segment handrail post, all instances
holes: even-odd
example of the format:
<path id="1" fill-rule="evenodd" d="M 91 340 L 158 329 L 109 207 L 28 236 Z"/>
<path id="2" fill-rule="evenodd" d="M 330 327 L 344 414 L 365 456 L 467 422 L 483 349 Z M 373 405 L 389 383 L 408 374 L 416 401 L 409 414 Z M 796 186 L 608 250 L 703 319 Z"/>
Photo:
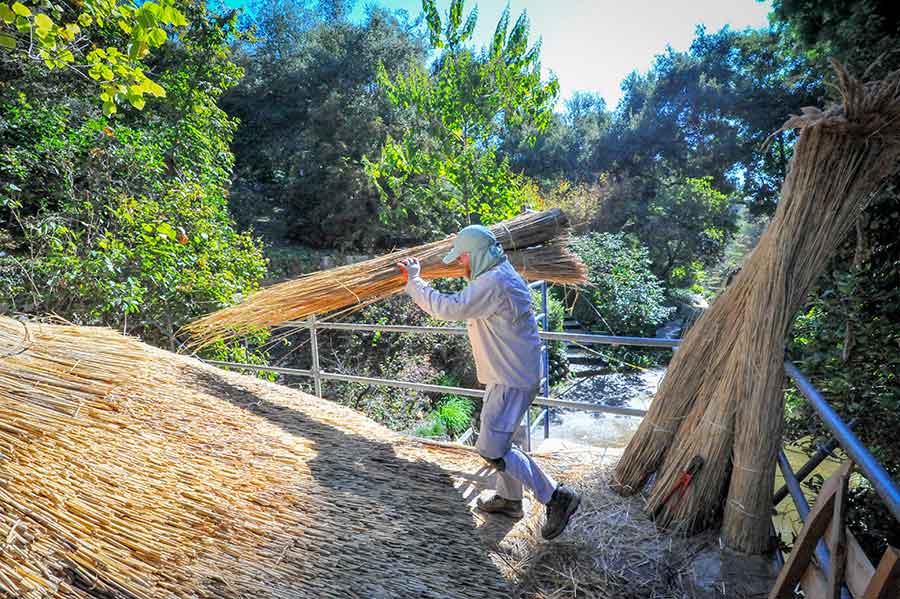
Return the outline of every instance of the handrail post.
<path id="1" fill-rule="evenodd" d="M 309 316 L 310 327 L 309 325 L 312 360 L 312 374 L 314 381 L 314 387 L 316 396 L 322 398 L 322 380 L 320 372 L 319 350 L 317 340 L 317 329 L 315 316 Z"/>

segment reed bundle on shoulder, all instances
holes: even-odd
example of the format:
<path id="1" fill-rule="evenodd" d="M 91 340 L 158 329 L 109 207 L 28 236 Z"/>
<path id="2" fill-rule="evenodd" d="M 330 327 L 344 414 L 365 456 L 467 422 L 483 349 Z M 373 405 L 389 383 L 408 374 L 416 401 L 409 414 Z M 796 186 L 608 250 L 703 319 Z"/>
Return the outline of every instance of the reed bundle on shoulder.
<path id="1" fill-rule="evenodd" d="M 639 491 L 652 474 L 657 474 L 647 509 L 658 514 L 660 524 L 693 531 L 723 520 L 723 537 L 730 547 L 753 554 L 767 549 L 776 454 L 782 442 L 784 371 L 784 349 L 790 326 L 811 288 L 871 197 L 897 168 L 900 157 L 900 71 L 879 82 L 861 83 L 835 63 L 843 105 L 824 111 L 808 107 L 787 122 L 782 129 L 801 129 L 775 216 L 736 279 L 688 332 L 672 361 L 653 404 L 616 468 L 614 486 L 623 494 Z M 706 461 L 677 505 L 662 505 L 694 455 Z"/>
<path id="2" fill-rule="evenodd" d="M 190 347 L 199 349 L 219 340 L 233 338 L 261 328 L 275 326 L 288 321 L 350 309 L 356 309 L 402 291 L 406 281 L 395 263 L 404 258 L 414 256 L 421 260 L 422 276 L 427 279 L 462 276 L 461 266 L 443 264 L 442 259 L 452 247 L 452 238 L 398 251 L 373 259 L 325 271 L 316 272 L 269 287 L 254 294 L 241 303 L 210 314 L 185 326 L 183 330 L 191 336 Z M 568 219 L 559 209 L 526 214 L 490 227 L 506 251 L 511 263 L 522 276 L 529 280 L 544 280 L 565 284 L 579 284 L 586 281 L 586 268 L 577 256 L 568 249 Z"/>

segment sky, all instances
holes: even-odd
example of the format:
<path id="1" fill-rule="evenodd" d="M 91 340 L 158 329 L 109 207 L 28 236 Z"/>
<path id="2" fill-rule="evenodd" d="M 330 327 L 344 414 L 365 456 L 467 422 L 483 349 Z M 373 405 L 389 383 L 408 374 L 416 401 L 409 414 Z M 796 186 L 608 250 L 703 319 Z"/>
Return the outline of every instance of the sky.
<path id="1" fill-rule="evenodd" d="M 560 85 L 560 108 L 574 91 L 591 91 L 603 97 L 611 109 L 621 97 L 620 83 L 631 71 L 647 72 L 654 57 L 670 46 L 676 50 L 686 50 L 690 45 L 697 25 L 702 24 L 710 31 L 717 31 L 727 24 L 733 29 L 766 27 L 771 0 L 761 3 L 754 0 L 509 0 L 511 11 L 510 27 L 522 10 L 526 10 L 531 22 L 531 41 L 542 38 L 542 67 L 546 76 L 551 70 L 558 77 Z M 487 45 L 507 0 L 468 0 L 467 9 L 477 3 L 479 11 L 474 40 L 478 47 Z M 355 20 L 363 20 L 368 3 L 391 9 L 406 9 L 412 18 L 421 14 L 421 0 L 361 0 L 350 16 Z M 437 0 L 438 8 L 445 14 L 449 0 Z"/>

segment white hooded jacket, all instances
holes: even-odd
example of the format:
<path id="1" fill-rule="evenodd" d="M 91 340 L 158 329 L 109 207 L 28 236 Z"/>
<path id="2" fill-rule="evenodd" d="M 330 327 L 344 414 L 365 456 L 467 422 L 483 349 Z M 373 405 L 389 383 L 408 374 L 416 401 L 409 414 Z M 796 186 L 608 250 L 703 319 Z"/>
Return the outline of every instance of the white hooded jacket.
<path id="1" fill-rule="evenodd" d="M 478 380 L 485 385 L 497 384 L 530 390 L 539 386 L 541 369 L 541 343 L 536 322 L 531 309 L 531 296 L 529 288 L 505 258 L 496 266 L 482 273 L 461 292 L 454 294 L 443 294 L 432 288 L 420 277 L 413 278 L 406 284 L 406 290 L 416 304 L 434 318 L 447 321 L 467 320 L 468 334 L 475 360 Z"/>

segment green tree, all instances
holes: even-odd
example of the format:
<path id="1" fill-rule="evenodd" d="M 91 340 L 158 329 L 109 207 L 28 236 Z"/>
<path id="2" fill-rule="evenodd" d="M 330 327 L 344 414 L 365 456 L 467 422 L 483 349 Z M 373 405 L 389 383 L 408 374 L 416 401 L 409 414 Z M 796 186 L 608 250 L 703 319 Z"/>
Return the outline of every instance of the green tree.
<path id="1" fill-rule="evenodd" d="M 589 92 L 576 92 L 565 104 L 565 112 L 554 114 L 542 133 L 538 134 L 530 127 L 509 131 L 503 141 L 503 154 L 508 156 L 514 169 L 545 183 L 557 182 L 563 179 L 573 182 L 590 184 L 596 183 L 602 174 L 597 171 L 598 165 L 597 154 L 605 151 L 608 133 L 613 115 L 608 111 L 604 99 Z"/>
<path id="2" fill-rule="evenodd" d="M 169 93 L 146 111 L 124 110 L 113 119 L 97 107 L 89 87 L 72 87 L 83 94 L 61 98 L 66 79 L 48 81 L 28 70 L 14 85 L 0 89 L 0 136 L 4 141 L 0 155 L 0 217 L 6 232 L 0 279 L 7 308 L 39 314 L 54 312 L 78 323 L 108 325 L 142 335 L 145 340 L 173 349 L 178 327 L 190 319 L 233 302 L 236 295 L 255 289 L 266 269 L 259 245 L 246 233 L 237 233 L 228 212 L 227 197 L 233 159 L 228 146 L 236 124 L 215 104 L 220 94 L 235 82 L 241 73 L 229 59 L 227 40 L 235 34 L 235 14 L 213 14 L 198 0 L 180 4 L 191 24 L 178 43 L 166 47 L 153 58 Z"/>
<path id="3" fill-rule="evenodd" d="M 10 4 L 0 1 L 0 48 L 17 60 L 37 63 L 50 70 L 67 69 L 97 82 L 104 112 L 110 114 L 116 112 L 118 104 L 126 102 L 139 109 L 145 105 L 145 96 L 163 97 L 166 90 L 147 76 L 143 62 L 152 49 L 161 47 L 168 41 L 170 33 L 188 24 L 173 0 L 137 3 L 127 0 L 87 0 L 76 9 L 68 5 L 42 4 L 40 9 L 33 4 L 29 6 L 17 1 Z"/>
<path id="4" fill-rule="evenodd" d="M 622 233 L 591 233 L 574 239 L 573 248 L 588 267 L 588 287 L 586 295 L 589 302 L 576 304 L 575 312 L 580 322 L 593 329 L 607 334 L 622 335 L 653 336 L 655 331 L 673 312 L 666 306 L 663 283 L 652 273 L 649 252 L 635 237 Z"/>
<path id="5" fill-rule="evenodd" d="M 609 192 L 598 213 L 595 228 L 608 232 L 622 231 L 634 234 L 648 248 L 654 274 L 671 287 L 687 287 L 702 281 L 703 270 L 721 261 L 728 241 L 736 230 L 737 214 L 731 198 L 712 187 L 712 177 L 659 180 L 648 177 L 636 177 L 628 180 L 621 180 Z"/>
<path id="6" fill-rule="evenodd" d="M 896 233 L 900 226 L 900 177 L 895 176 L 867 209 L 814 291 L 804 314 L 797 318 L 791 354 L 843 419 L 857 419 L 854 431 L 896 480 L 900 477 L 900 454 L 896 441 L 896 431 L 900 425 L 900 340 L 897 335 L 900 312 L 899 288 L 900 246 Z M 827 59 L 841 60 L 855 75 L 878 78 L 900 67 L 900 9 L 895 3 L 860 0 L 837 2 L 830 0 L 776 0 L 773 4 L 775 20 L 785 44 L 793 49 L 798 60 L 807 61 L 823 85 L 835 77 Z M 873 559 L 878 559 L 887 543 L 900 546 L 900 526 L 886 510 L 871 486 L 863 483 L 852 493 L 849 524 Z M 800 398 L 788 402 L 788 434 L 791 439 L 820 438 L 828 435 L 820 420 Z"/>
<path id="7" fill-rule="evenodd" d="M 393 104 L 414 114 L 416 126 L 408 128 L 400 139 L 389 138 L 377 159 L 366 162 L 368 171 L 384 202 L 383 221 L 388 225 L 413 230 L 418 238 L 430 238 L 470 222 L 492 223 L 519 213 L 523 204 L 525 180 L 511 169 L 509 159 L 500 156 L 501 140 L 510 130 L 531 126 L 534 132 L 540 132 L 549 124 L 558 90 L 557 80 L 540 81 L 540 43 L 528 47 L 529 21 L 524 12 L 510 29 L 508 6 L 497 25 L 490 46 L 478 53 L 466 46 L 478 15 L 474 10 L 463 20 L 464 0 L 452 0 L 446 19 L 442 21 L 433 2 L 422 2 L 432 46 L 443 50 L 429 69 L 414 64 L 408 73 L 392 76 L 382 68 L 379 80 Z"/>
<path id="8" fill-rule="evenodd" d="M 793 133 L 781 132 L 768 147 L 763 143 L 793 113 L 797 113 L 804 106 L 818 103 L 822 87 L 804 61 L 795 59 L 785 51 L 776 34 L 768 31 L 736 32 L 726 28 L 712 35 L 700 28 L 688 52 L 669 51 L 656 57 L 653 67 L 645 76 L 634 72 L 623 84 L 623 95 L 610 128 L 610 136 L 595 157 L 599 169 L 626 176 L 653 174 L 657 177 L 712 177 L 712 186 L 726 194 L 736 192 L 756 212 L 772 213 L 790 155 Z"/>
<path id="9" fill-rule="evenodd" d="M 376 152 L 390 133 L 400 133 L 401 116 L 376 85 L 376 69 L 380 62 L 393 71 L 424 59 L 424 46 L 405 19 L 381 10 L 372 10 L 363 24 L 328 19 L 326 15 L 307 12 L 286 12 L 282 3 L 263 3 L 266 9 L 258 15 L 260 36 L 269 32 L 276 38 L 261 37 L 258 43 L 244 43 L 237 50 L 238 61 L 247 69 L 247 78 L 224 97 L 222 106 L 241 121 L 233 147 L 237 160 L 235 192 L 231 203 L 240 222 L 250 224 L 263 217 L 284 225 L 282 230 L 270 230 L 270 239 L 281 243 L 285 235 L 307 246 L 356 249 L 395 243 L 394 232 L 386 231 L 377 218 L 381 203 L 364 170 L 362 156 Z"/>

